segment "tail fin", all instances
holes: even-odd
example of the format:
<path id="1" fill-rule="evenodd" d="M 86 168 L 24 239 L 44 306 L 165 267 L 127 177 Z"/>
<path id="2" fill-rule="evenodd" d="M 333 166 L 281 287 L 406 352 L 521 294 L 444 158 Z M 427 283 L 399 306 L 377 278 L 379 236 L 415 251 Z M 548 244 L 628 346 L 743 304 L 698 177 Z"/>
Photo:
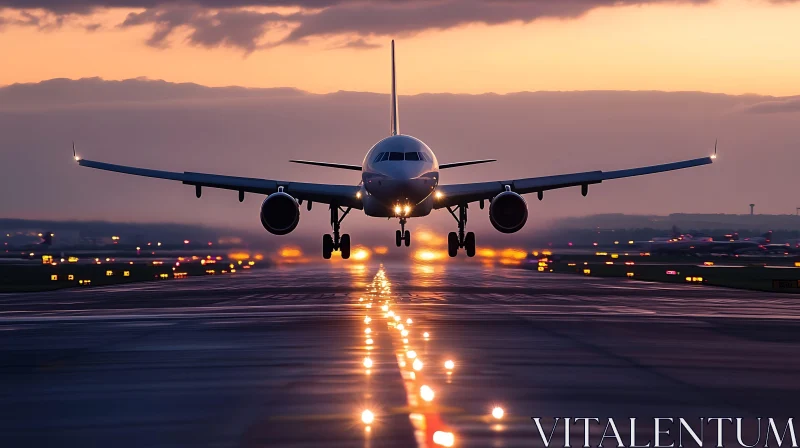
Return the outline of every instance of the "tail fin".
<path id="1" fill-rule="evenodd" d="M 391 41 L 391 79 L 392 83 L 391 90 L 391 135 L 399 135 L 399 126 L 398 107 L 396 83 L 395 64 L 395 53 L 394 40 Z"/>

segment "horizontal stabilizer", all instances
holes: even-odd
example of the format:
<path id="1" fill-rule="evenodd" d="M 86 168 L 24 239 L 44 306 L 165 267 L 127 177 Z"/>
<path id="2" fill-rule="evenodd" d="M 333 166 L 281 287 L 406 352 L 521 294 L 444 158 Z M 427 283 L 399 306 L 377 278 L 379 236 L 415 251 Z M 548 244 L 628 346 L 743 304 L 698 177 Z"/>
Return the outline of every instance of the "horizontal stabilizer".
<path id="1" fill-rule="evenodd" d="M 295 163 L 311 165 L 326 167 L 342 169 L 361 171 L 362 167 L 358 165 L 343 164 L 337 163 L 322 162 L 301 160 L 290 160 L 290 162 Z"/>
<path id="2" fill-rule="evenodd" d="M 458 162 L 453 163 L 441 164 L 439 166 L 440 169 L 452 168 L 457 167 L 478 164 L 487 163 L 497 161 L 494 159 L 484 159 L 482 160 L 478 160 Z"/>

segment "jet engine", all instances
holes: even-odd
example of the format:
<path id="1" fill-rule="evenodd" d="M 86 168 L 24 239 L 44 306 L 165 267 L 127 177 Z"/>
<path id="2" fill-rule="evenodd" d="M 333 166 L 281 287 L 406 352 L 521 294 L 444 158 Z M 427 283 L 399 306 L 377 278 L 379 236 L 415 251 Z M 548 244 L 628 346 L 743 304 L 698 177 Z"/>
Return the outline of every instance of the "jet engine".
<path id="1" fill-rule="evenodd" d="M 491 200 L 489 208 L 489 215 L 491 224 L 499 231 L 505 233 L 513 233 L 518 231 L 525 225 L 528 215 L 527 205 L 523 197 L 516 193 L 511 191 L 506 191 L 497 195 Z"/>
<path id="2" fill-rule="evenodd" d="M 288 194 L 282 191 L 271 194 L 263 201 L 260 212 L 261 223 L 266 230 L 275 235 L 284 235 L 293 231 L 298 225 L 300 216 L 299 205 L 295 198 Z"/>

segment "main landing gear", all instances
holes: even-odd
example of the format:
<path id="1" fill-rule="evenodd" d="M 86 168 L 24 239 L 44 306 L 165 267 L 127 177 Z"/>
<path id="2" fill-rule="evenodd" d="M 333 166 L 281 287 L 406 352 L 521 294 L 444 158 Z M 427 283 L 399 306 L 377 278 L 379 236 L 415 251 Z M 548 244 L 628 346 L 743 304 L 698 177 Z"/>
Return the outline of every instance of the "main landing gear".
<path id="1" fill-rule="evenodd" d="M 404 241 L 406 247 L 410 246 L 410 232 L 407 230 L 405 230 L 405 225 L 407 221 L 406 218 L 400 218 L 401 230 L 396 230 L 396 246 L 399 248 Z"/>
<path id="2" fill-rule="evenodd" d="M 450 257 L 456 257 L 459 248 L 464 248 L 468 257 L 474 257 L 476 252 L 475 235 L 473 232 L 464 232 L 467 220 L 467 204 L 462 204 L 455 207 L 455 211 L 450 207 L 446 207 L 458 224 L 458 233 L 452 231 L 448 235 L 448 253 Z M 457 210 L 458 216 L 455 215 Z"/>
<path id="3" fill-rule="evenodd" d="M 340 226 L 342 222 L 351 209 L 350 207 L 345 209 L 335 204 L 330 204 L 331 218 L 331 225 L 333 229 L 333 234 L 327 234 L 323 235 L 323 258 L 330 260 L 333 250 L 340 250 L 343 259 L 349 259 L 350 255 L 350 235 L 346 234 L 340 235 Z M 340 210 L 342 214 L 340 218 L 339 214 Z"/>

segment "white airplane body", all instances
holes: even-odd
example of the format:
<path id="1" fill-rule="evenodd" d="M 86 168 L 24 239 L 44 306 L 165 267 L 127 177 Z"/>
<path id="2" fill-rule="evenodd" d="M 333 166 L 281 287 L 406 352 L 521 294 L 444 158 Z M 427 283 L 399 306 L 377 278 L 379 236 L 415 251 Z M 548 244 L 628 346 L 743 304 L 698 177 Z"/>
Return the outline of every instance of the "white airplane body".
<path id="1" fill-rule="evenodd" d="M 170 172 L 117 165 L 83 159 L 73 152 L 74 158 L 82 166 L 128 174 L 172 180 L 195 186 L 197 198 L 201 196 L 202 187 L 218 188 L 238 191 L 240 203 L 247 192 L 268 195 L 262 204 L 260 216 L 265 230 L 277 235 L 286 235 L 298 226 L 301 202 L 306 201 L 309 211 L 313 202 L 329 204 L 333 234 L 323 234 L 323 258 L 330 258 L 333 250 L 340 250 L 343 258 L 350 258 L 350 236 L 340 233 L 341 222 L 351 209 L 361 209 L 367 216 L 398 219 L 402 229 L 396 231 L 396 246 L 410 245 L 410 232 L 404 229 L 407 219 L 426 216 L 436 209 L 447 208 L 458 224 L 458 232 L 448 233 L 448 252 L 451 257 L 456 256 L 458 249 L 463 248 L 470 257 L 475 255 L 475 234 L 465 231 L 468 204 L 478 202 L 483 210 L 485 201 L 489 201 L 489 220 L 498 231 L 511 234 L 521 229 L 528 218 L 527 205 L 522 195 L 536 192 L 541 201 L 546 190 L 578 186 L 585 197 L 589 186 L 607 180 L 662 172 L 710 164 L 715 156 L 645 167 L 607 172 L 595 171 L 551 176 L 473 183 L 440 185 L 440 170 L 495 161 L 492 159 L 440 164 L 432 150 L 419 139 L 399 133 L 399 123 L 395 71 L 394 44 L 392 40 L 391 134 L 377 143 L 368 151 L 361 165 L 295 160 L 290 162 L 361 171 L 362 181 L 358 186 L 319 184 L 186 172 Z"/>

